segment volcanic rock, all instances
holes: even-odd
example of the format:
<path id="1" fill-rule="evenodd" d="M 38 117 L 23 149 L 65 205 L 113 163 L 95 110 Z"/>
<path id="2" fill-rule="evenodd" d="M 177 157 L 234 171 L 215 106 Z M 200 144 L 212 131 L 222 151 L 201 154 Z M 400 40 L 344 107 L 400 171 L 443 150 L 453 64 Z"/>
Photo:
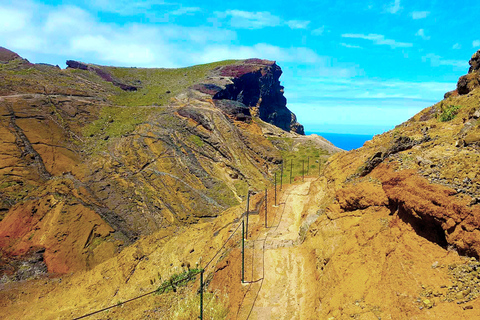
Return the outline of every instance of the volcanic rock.
<path id="1" fill-rule="evenodd" d="M 467 94 L 480 85 L 480 50 L 473 54 L 469 62 L 470 67 L 467 75 L 460 77 L 457 83 L 457 90 L 458 94 L 463 95 Z"/>
<path id="2" fill-rule="evenodd" d="M 217 76 L 209 79 L 210 82 L 195 85 L 191 88 L 203 93 L 211 95 L 214 101 L 232 100 L 242 104 L 251 110 L 248 112 L 232 112 L 231 104 L 214 102 L 223 110 L 229 109 L 228 113 L 239 119 L 249 119 L 250 115 L 255 115 L 264 121 L 272 124 L 288 132 L 295 132 L 304 136 L 304 129 L 302 125 L 298 123 L 296 117 L 287 107 L 287 102 L 284 96 L 284 88 L 280 84 L 279 79 L 282 73 L 281 68 L 273 61 L 257 59 L 248 59 L 236 64 L 229 65 L 221 67 L 216 71 Z"/>
<path id="3" fill-rule="evenodd" d="M 103 70 L 99 67 L 72 60 L 67 60 L 66 63 L 68 68 L 76 69 L 93 71 L 103 79 L 126 91 L 135 91 L 138 89 L 136 86 L 130 85 L 123 83 L 114 77 L 107 71 Z"/>

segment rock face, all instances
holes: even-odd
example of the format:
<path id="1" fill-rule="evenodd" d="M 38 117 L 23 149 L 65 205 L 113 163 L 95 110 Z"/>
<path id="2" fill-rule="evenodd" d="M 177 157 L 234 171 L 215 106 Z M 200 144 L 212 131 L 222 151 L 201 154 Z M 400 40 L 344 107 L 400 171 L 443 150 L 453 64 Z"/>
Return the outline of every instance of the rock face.
<path id="1" fill-rule="evenodd" d="M 112 83 L 116 86 L 126 91 L 136 91 L 138 88 L 134 86 L 126 84 L 121 82 L 106 71 L 102 70 L 101 68 L 72 60 L 67 60 L 66 63 L 68 67 L 69 68 L 76 69 L 93 71 L 94 72 L 98 75 L 104 80 Z"/>
<path id="2" fill-rule="evenodd" d="M 480 85 L 480 50 L 474 53 L 469 62 L 470 67 L 467 75 L 460 77 L 457 84 L 457 90 L 458 94 L 462 95 L 467 94 Z"/>
<path id="3" fill-rule="evenodd" d="M 302 125 L 297 122 L 296 117 L 286 106 L 286 99 L 284 96 L 284 88 L 280 84 L 279 79 L 282 73 L 281 68 L 273 61 L 254 59 L 248 59 L 239 64 L 231 65 L 220 68 L 217 72 L 217 77 L 211 78 L 213 83 L 206 83 L 195 88 L 204 93 L 212 94 L 214 100 L 231 100 L 239 102 L 251 109 L 251 113 L 257 115 L 264 121 L 272 124 L 286 131 L 291 131 L 304 135 L 304 129 Z M 224 83 L 219 85 L 220 80 Z"/>

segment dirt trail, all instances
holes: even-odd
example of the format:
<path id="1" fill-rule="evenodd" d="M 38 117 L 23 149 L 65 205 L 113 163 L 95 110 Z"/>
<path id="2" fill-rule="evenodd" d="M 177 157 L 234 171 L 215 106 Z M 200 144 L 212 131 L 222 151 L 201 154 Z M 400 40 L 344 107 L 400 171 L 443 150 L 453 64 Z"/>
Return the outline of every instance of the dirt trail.
<path id="1" fill-rule="evenodd" d="M 246 241 L 245 278 L 248 288 L 236 317 L 238 319 L 306 319 L 311 318 L 316 302 L 312 299 L 315 288 L 315 260 L 302 245 L 302 229 L 306 229 L 317 217 L 316 209 L 309 207 L 311 194 L 310 190 L 314 179 L 306 179 L 304 183 L 287 186 L 280 195 L 277 207 L 269 205 L 269 214 L 271 215 L 268 228 L 259 228 L 256 235 L 254 229 L 252 239 Z M 252 221 L 251 225 L 261 225 L 265 216 L 259 215 L 256 221 Z"/>

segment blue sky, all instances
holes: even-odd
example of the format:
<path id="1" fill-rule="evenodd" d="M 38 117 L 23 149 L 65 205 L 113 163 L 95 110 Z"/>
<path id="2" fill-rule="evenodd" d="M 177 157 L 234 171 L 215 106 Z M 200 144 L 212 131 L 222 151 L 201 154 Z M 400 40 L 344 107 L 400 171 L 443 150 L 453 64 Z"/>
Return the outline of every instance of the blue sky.
<path id="1" fill-rule="evenodd" d="M 178 67 L 227 59 L 239 59 L 255 57 L 276 60 L 284 71 L 281 79 L 290 108 L 308 131 L 367 134 L 380 133 L 406 120 L 422 109 L 442 99 L 445 92 L 454 89 L 459 76 L 467 73 L 469 57 L 480 48 L 480 36 L 478 20 L 479 4 L 473 1 L 464 1 L 457 4 L 444 1 L 408 1 L 404 0 L 382 1 L 239 1 L 189 1 L 175 2 L 151 0 L 142 1 L 110 0 L 44 1 L 0 0 L 0 45 L 15 51 L 32 62 L 53 63 L 65 68 L 65 60 L 74 59 L 97 64 L 145 67 Z"/>

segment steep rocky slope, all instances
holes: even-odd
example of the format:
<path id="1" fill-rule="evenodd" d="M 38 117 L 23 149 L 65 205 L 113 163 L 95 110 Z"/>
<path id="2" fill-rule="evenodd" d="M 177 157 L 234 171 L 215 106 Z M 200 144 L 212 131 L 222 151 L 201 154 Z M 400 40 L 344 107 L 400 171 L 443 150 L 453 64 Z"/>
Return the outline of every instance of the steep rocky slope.
<path id="1" fill-rule="evenodd" d="M 480 90 L 473 86 L 467 94 L 450 94 L 442 101 L 426 109 L 389 132 L 376 136 L 359 149 L 335 155 L 326 164 L 324 179 L 317 182 L 327 193 L 321 214 L 308 233 L 306 245 L 314 252 L 317 260 L 317 277 L 320 290 L 316 311 L 320 319 L 342 319 L 351 317 L 359 319 L 472 319 L 480 316 L 480 282 L 477 277 L 478 259 L 480 252 L 479 160 L 478 135 Z M 474 72 L 477 53 L 472 57 L 470 74 Z"/>
<path id="2" fill-rule="evenodd" d="M 227 61 L 181 69 L 147 69 L 104 67 L 69 61 L 67 69 L 62 70 L 56 66 L 31 63 L 6 49 L 0 48 L 0 249 L 0 268 L 4 281 L 29 278 L 42 273 L 64 273 L 88 269 L 113 256 L 140 237 L 165 228 L 169 230 L 217 216 L 244 199 L 248 189 L 262 189 L 271 181 L 271 172 L 282 163 L 282 151 L 271 139 L 309 141 L 326 154 L 339 151 L 329 143 L 318 138 L 302 138 L 303 128 L 288 109 L 279 80 L 281 69 L 274 62 L 255 59 L 243 61 Z"/>

